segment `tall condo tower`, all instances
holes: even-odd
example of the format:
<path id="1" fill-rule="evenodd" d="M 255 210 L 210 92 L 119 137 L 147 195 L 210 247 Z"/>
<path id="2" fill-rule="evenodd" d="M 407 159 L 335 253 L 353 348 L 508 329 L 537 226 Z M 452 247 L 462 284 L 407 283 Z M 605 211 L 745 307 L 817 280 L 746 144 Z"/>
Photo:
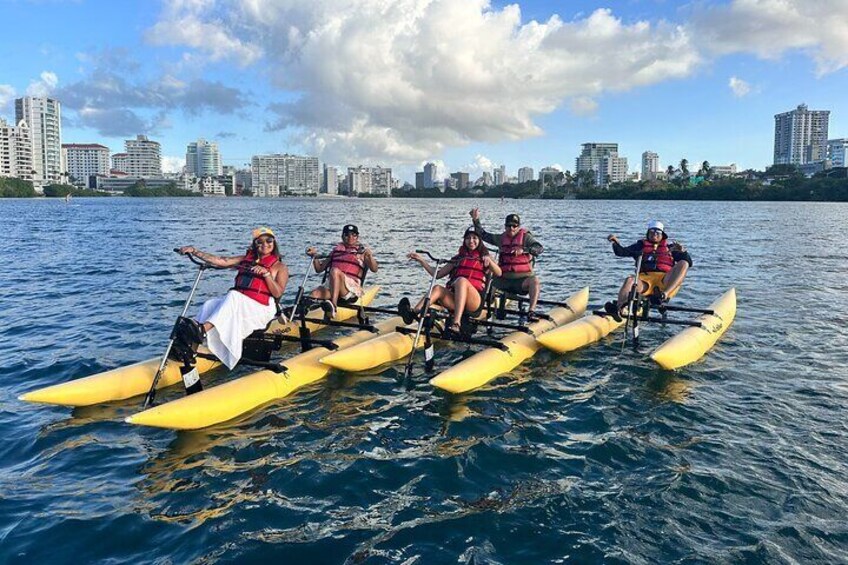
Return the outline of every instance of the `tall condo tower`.
<path id="1" fill-rule="evenodd" d="M 611 184 L 626 181 L 628 169 L 627 159 L 618 155 L 618 143 L 583 143 L 581 154 L 576 160 L 576 172 L 589 171 L 593 173 L 596 185 L 600 187 L 607 187 Z"/>
<path id="2" fill-rule="evenodd" d="M 801 104 L 795 110 L 775 115 L 774 148 L 774 165 L 801 165 L 823 161 L 827 155 L 828 128 L 829 122 L 829 111 L 810 111 L 805 104 Z"/>
<path id="3" fill-rule="evenodd" d="M 162 175 L 161 160 L 161 148 L 158 142 L 149 140 L 145 135 L 137 135 L 136 140 L 125 140 L 126 161 L 121 170 L 131 176 L 142 177 L 156 177 Z M 117 168 L 117 160 L 115 163 Z"/>
<path id="4" fill-rule="evenodd" d="M 186 156 L 186 173 L 194 175 L 198 177 L 217 176 L 224 174 L 219 149 L 217 143 L 213 142 L 208 142 L 202 138 L 195 142 L 192 142 L 187 145 Z"/>
<path id="5" fill-rule="evenodd" d="M 642 155 L 642 180 L 655 180 L 659 171 L 659 158 L 657 153 L 650 151 L 645 151 Z"/>
<path id="6" fill-rule="evenodd" d="M 36 190 L 41 192 L 46 184 L 62 182 L 61 135 L 61 105 L 56 99 L 27 96 L 15 100 L 16 122 L 24 120 L 29 127 L 32 147 L 32 157 L 33 183 Z"/>

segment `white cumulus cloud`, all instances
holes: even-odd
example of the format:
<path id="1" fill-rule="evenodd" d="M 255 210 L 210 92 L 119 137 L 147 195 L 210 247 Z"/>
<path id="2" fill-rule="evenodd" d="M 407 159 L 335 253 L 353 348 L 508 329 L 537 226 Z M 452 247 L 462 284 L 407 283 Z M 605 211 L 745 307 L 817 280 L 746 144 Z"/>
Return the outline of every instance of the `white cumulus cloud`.
<path id="1" fill-rule="evenodd" d="M 39 79 L 31 82 L 27 88 L 26 92 L 28 96 L 45 97 L 51 94 L 58 84 L 58 78 L 56 74 L 50 71 L 43 71 L 40 75 Z"/>
<path id="2" fill-rule="evenodd" d="M 162 156 L 162 169 L 164 173 L 178 173 L 182 172 L 185 165 L 185 157 L 175 156 Z"/>
<path id="3" fill-rule="evenodd" d="M 608 90 L 623 90 L 689 75 L 701 61 L 685 28 L 664 22 L 624 22 L 609 10 L 599 10 L 582 19 L 566 21 L 555 15 L 544 21 L 522 21 L 519 5 L 493 6 L 486 0 L 318 0 L 310 2 L 277 2 L 269 0 L 212 0 L 169 3 L 149 34 L 150 41 L 183 45 L 216 61 L 223 58 L 247 64 L 255 61 L 278 89 L 297 97 L 271 106 L 274 116 L 265 129 L 297 131 L 296 140 L 331 161 L 418 163 L 442 152 L 444 148 L 472 143 L 523 139 L 544 134 L 536 119 L 575 98 L 581 112 L 591 108 L 591 97 Z"/>
<path id="4" fill-rule="evenodd" d="M 751 85 L 747 82 L 737 77 L 734 76 L 729 79 L 729 86 L 734 96 L 741 98 L 747 95 L 751 92 Z"/>
<path id="5" fill-rule="evenodd" d="M 538 119 L 562 106 L 581 116 L 597 112 L 599 96 L 611 91 L 619 92 L 691 76 L 704 63 L 727 54 L 746 53 L 772 60 L 792 51 L 810 56 L 819 75 L 848 67 L 848 1 L 839 0 L 730 0 L 717 4 L 693 3 L 683 12 L 681 22 L 620 19 L 611 9 L 602 9 L 567 20 L 555 14 L 543 21 L 523 20 L 519 4 L 494 4 L 488 0 L 312 0 L 308 2 L 273 0 L 166 0 L 161 15 L 146 35 L 151 44 L 185 47 L 183 55 L 201 67 L 205 61 L 226 61 L 258 69 L 281 94 L 278 102 L 270 105 L 265 130 L 283 130 L 306 149 L 332 162 L 390 163 L 411 166 L 442 153 L 449 146 L 519 140 L 544 134 Z"/>
<path id="6" fill-rule="evenodd" d="M 598 108 L 598 103 L 592 98 L 584 96 L 579 96 L 574 98 L 570 102 L 570 109 L 575 115 L 582 116 L 590 116 L 595 114 Z"/>
<path id="7" fill-rule="evenodd" d="M 717 54 L 752 53 L 764 59 L 776 59 L 788 51 L 797 50 L 810 54 L 816 64 L 818 74 L 822 75 L 848 67 L 848 3 L 843 0 L 734 0 L 729 3 L 703 9 L 695 13 L 692 24 L 697 33 L 693 34 L 704 50 Z"/>
<path id="8" fill-rule="evenodd" d="M 4 84 L 0 84 L 0 109 L 4 109 L 9 106 L 16 96 L 16 92 L 14 88 L 10 85 Z"/>

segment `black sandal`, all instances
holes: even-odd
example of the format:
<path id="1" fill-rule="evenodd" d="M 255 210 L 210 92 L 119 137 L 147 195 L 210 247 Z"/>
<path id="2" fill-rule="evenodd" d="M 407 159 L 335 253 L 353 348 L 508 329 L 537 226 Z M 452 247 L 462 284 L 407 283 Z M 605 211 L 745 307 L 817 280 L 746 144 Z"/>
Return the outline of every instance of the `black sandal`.
<path id="1" fill-rule="evenodd" d="M 616 322 L 622 322 L 623 320 L 621 313 L 616 301 L 609 301 L 605 303 L 604 308 L 605 312 L 611 316 Z"/>
<path id="2" fill-rule="evenodd" d="M 417 316 L 413 309 L 412 310 L 411 304 L 408 298 L 404 297 L 399 301 L 398 306 L 398 312 L 403 320 L 404 324 L 411 324 L 416 320 Z"/>

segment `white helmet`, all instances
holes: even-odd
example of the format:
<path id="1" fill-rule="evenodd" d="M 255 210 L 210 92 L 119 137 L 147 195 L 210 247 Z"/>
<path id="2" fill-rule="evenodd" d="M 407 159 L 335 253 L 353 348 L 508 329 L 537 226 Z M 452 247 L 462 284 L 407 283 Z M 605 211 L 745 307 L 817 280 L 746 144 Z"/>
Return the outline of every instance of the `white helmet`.
<path id="1" fill-rule="evenodd" d="M 664 224 L 661 222 L 657 220 L 651 220 L 647 225 L 647 230 L 656 229 L 657 229 L 662 232 L 665 233 L 664 228 Z"/>

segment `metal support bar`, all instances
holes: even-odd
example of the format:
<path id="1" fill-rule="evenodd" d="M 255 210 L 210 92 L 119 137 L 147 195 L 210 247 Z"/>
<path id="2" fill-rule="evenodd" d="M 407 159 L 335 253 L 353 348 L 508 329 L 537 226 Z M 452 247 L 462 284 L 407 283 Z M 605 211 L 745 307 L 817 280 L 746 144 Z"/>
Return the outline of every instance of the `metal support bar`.
<path id="1" fill-rule="evenodd" d="M 715 315 L 715 310 L 693 308 L 673 306 L 667 305 L 661 305 L 656 308 L 661 312 L 664 310 L 669 311 L 683 312 L 704 314 L 711 315 Z"/>

